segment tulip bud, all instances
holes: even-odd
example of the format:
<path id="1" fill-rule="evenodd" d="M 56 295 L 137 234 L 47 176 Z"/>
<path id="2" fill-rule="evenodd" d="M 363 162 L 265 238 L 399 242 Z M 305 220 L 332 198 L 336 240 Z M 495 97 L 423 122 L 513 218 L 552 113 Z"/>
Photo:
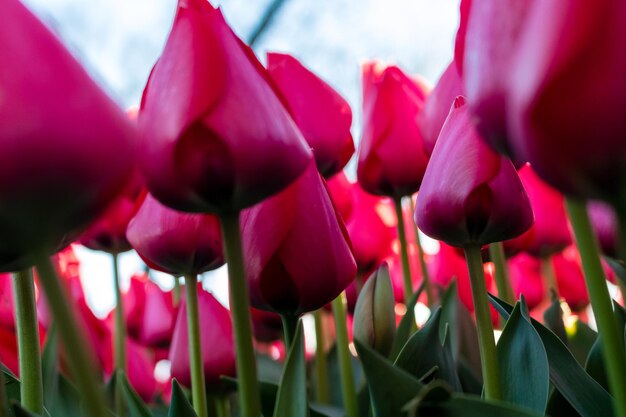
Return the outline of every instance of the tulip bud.
<path id="1" fill-rule="evenodd" d="M 267 66 L 268 72 L 282 95 L 293 118 L 313 152 L 319 172 L 326 178 L 330 177 L 340 171 L 345 166 L 352 156 L 355 149 L 350 129 L 352 121 L 352 112 L 346 100 L 342 97 L 331 87 L 290 55 L 277 53 L 267 53 Z"/>
<path id="2" fill-rule="evenodd" d="M 588 203 L 589 214 L 591 222 L 599 242 L 602 252 L 606 255 L 613 258 L 618 258 L 618 226 L 616 213 L 609 205 L 596 201 Z"/>
<path id="3" fill-rule="evenodd" d="M 224 264 L 220 224 L 216 216 L 208 214 L 193 214 L 180 212 L 164 206 L 148 193 L 138 203 L 140 205 L 134 218 L 130 221 L 127 231 L 127 238 L 135 250 L 150 267 L 176 276 L 190 274 L 197 274 L 217 268 Z"/>
<path id="4" fill-rule="evenodd" d="M 2 0 L 0 4 L 0 15 L 4 21 L 0 28 L 0 176 L 0 268 L 7 270 L 23 269 L 33 263 L 32 255 L 50 255 L 69 243 L 102 212 L 123 186 L 133 167 L 136 155 L 136 130 L 125 114 L 97 85 L 58 40 L 19 0 Z"/>
<path id="5" fill-rule="evenodd" d="M 250 291 L 251 305 L 256 308 L 282 313 L 297 314 L 318 309 L 335 299 L 350 283 L 356 275 L 356 264 L 350 249 L 349 239 L 342 220 L 335 209 L 322 179 L 316 168 L 315 162 L 311 161 L 301 177 L 280 193 L 243 212 L 241 218 L 241 230 L 246 274 Z"/>
<path id="6" fill-rule="evenodd" d="M 220 11 L 205 0 L 179 0 L 175 20 L 162 54 L 153 69 L 145 89 L 140 109 L 139 122 L 142 138 L 142 170 L 151 193 L 160 201 L 169 206 L 183 211 L 220 213 L 234 212 L 253 205 L 286 187 L 302 173 L 313 156 L 298 129 L 274 91 L 265 68 L 259 63 L 252 50 L 236 37 Z"/>
<path id="7" fill-rule="evenodd" d="M 215 299 L 212 294 L 205 291 L 199 285 L 198 292 L 198 312 L 200 319 L 200 341 L 202 353 L 202 359 L 207 388 L 212 391 L 219 388 L 221 375 L 232 376 L 236 374 L 234 341 L 232 324 L 230 312 Z M 183 301 L 179 310 L 169 356 L 171 363 L 171 376 L 189 388 L 191 381 L 186 300 Z"/>
<path id="8" fill-rule="evenodd" d="M 468 108 L 463 97 L 458 97 L 455 101 L 448 117 L 442 129 L 426 172 L 417 203 L 415 214 L 416 223 L 425 234 L 454 246 L 481 245 L 517 237 L 530 228 L 533 222 L 533 215 L 529 200 L 512 163 L 492 151 L 480 138 L 473 128 Z"/>
<path id="9" fill-rule="evenodd" d="M 409 77 L 397 66 L 385 66 L 378 62 L 370 62 L 363 66 L 363 129 L 359 150 L 357 171 L 358 181 L 365 191 L 376 195 L 403 196 L 412 194 L 418 190 L 422 181 L 428 160 L 422 141 L 422 136 L 417 122 L 417 118 L 424 104 L 428 89 L 424 84 Z"/>
<path id="10" fill-rule="evenodd" d="M 157 347 L 162 346 L 169 346 L 171 339 L 175 323 L 176 311 L 173 305 L 173 300 L 171 292 L 164 292 L 155 282 L 147 281 L 145 289 L 145 303 L 143 307 L 143 319 L 141 325 L 139 336 L 141 343 L 147 346 Z"/>
<path id="11" fill-rule="evenodd" d="M 394 308 L 395 302 L 388 266 L 384 263 L 377 271 L 372 274 L 363 287 L 357 301 L 354 313 L 353 332 L 354 339 L 370 347 L 382 355 L 387 356 L 390 352 L 396 332 L 396 321 Z"/>

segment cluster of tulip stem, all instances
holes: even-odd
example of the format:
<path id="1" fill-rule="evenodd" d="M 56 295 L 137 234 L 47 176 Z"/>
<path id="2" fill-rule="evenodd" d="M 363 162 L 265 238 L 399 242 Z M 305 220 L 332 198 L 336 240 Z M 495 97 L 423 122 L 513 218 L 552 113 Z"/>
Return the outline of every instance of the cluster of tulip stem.
<path id="1" fill-rule="evenodd" d="M 593 233 L 586 206 L 569 198 L 567 208 L 581 257 L 588 290 L 599 330 L 603 336 L 603 347 L 611 386 L 615 392 L 626 392 L 626 374 L 620 371 L 626 368 L 623 339 L 614 317 L 612 303 L 606 284 L 606 277 L 601 264 L 597 240 Z M 240 403 L 245 416 L 260 416 L 260 403 L 251 333 L 247 288 L 244 276 L 243 258 L 239 228 L 239 215 L 235 213 L 221 217 L 226 257 L 228 262 L 231 308 L 235 331 Z M 55 320 L 65 324 L 58 327 L 76 385 L 85 399 L 85 407 L 91 417 L 106 417 L 103 400 L 97 386 L 92 361 L 78 330 L 78 326 L 67 301 L 62 287 L 49 259 L 43 256 L 38 259 L 36 268 Z M 31 270 L 24 270 L 14 275 L 14 291 L 18 336 L 20 373 L 22 377 L 22 404 L 30 411 L 40 414 L 43 410 L 43 391 L 34 284 Z M 494 334 L 490 314 L 480 248 L 477 244 L 464 247 L 469 272 L 477 324 L 486 399 L 500 400 L 500 390 Z M 199 417 L 207 417 L 207 402 L 200 346 L 197 298 L 197 275 L 185 275 L 192 385 L 193 405 Z M 332 302 L 343 398 L 347 417 L 358 416 L 354 378 L 352 370 L 346 321 L 346 297 L 343 293 Z M 113 255 L 114 284 L 118 303 L 115 315 L 115 361 L 118 372 L 126 371 L 125 326 L 117 260 L 117 255 Z M 314 313 L 317 342 L 317 391 L 320 402 L 328 401 L 328 377 L 325 365 L 323 318 L 321 310 Z M 507 302 L 514 301 L 501 243 L 493 243 L 489 249 L 494 264 L 498 295 Z M 402 198 L 395 199 L 403 272 L 406 302 L 413 294 L 411 274 L 408 261 L 408 248 L 402 213 Z M 284 315 L 285 342 L 288 349 L 295 332 L 298 318 Z M 422 248 L 418 245 L 420 261 L 429 304 L 435 303 L 428 279 Z M 619 417 L 626 415 L 626 406 L 623 396 L 614 396 Z M 219 416 L 227 416 L 226 401 L 217 399 Z M 180 286 L 176 277 L 175 292 L 176 302 L 180 302 Z M 118 415 L 125 416 L 122 400 L 118 398 Z M 549 286 L 556 291 L 553 278 Z M 552 271 L 547 271 L 546 276 L 554 275 Z"/>

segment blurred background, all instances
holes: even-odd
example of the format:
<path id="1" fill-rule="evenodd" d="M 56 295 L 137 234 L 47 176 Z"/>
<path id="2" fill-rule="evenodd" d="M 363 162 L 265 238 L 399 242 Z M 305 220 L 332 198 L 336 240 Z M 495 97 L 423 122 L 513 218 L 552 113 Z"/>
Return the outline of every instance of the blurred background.
<path id="1" fill-rule="evenodd" d="M 263 63 L 267 51 L 288 52 L 296 57 L 341 93 L 351 105 L 353 112 L 353 135 L 357 143 L 360 135 L 361 101 L 360 64 L 368 60 L 378 59 L 398 65 L 408 73 L 419 74 L 434 85 L 452 57 L 454 37 L 458 22 L 458 0 L 221 0 L 212 3 L 221 7 L 228 22 L 239 37 L 248 42 L 255 37 L 254 50 Z M 138 105 L 151 68 L 160 54 L 171 26 L 176 9 L 176 0 L 23 0 L 63 41 L 70 50 L 110 95 L 124 108 Z M 111 256 L 78 246 L 75 250 L 81 262 L 81 275 L 89 303 L 99 316 L 104 316 L 114 305 Z M 225 267 L 204 275 L 204 283 L 227 305 Z M 120 255 L 120 272 L 125 286 L 132 274 L 143 267 L 141 260 L 132 251 Z M 153 278 L 166 290 L 172 287 L 172 278 L 152 271 Z M 354 173 L 354 162 L 346 168 Z"/>

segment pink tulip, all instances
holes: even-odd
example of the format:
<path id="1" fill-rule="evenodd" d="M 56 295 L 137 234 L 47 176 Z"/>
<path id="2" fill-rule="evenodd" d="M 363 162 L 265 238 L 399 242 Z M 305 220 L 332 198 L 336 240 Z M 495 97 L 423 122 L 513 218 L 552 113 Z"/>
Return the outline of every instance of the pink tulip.
<path id="1" fill-rule="evenodd" d="M 522 253 L 514 257 L 509 260 L 509 268 L 512 287 L 517 300 L 523 294 L 530 311 L 539 305 L 547 294 L 547 290 L 544 284 L 540 260 L 527 254 Z"/>
<path id="2" fill-rule="evenodd" d="M 173 305 L 172 292 L 164 292 L 155 282 L 147 281 L 145 291 L 145 302 L 143 308 L 142 321 L 139 335 L 139 339 L 143 345 L 154 347 L 165 346 L 170 345 L 176 317 L 176 310 Z"/>
<path id="3" fill-rule="evenodd" d="M 593 201 L 588 204 L 589 214 L 591 222 L 599 242 L 601 248 L 604 254 L 615 259 L 619 257 L 618 244 L 618 225 L 616 213 L 612 207 L 599 201 Z"/>
<path id="4" fill-rule="evenodd" d="M 350 217 L 354 207 L 354 201 L 353 190 L 354 184 L 351 183 L 343 171 L 328 179 L 326 185 L 333 202 L 337 210 L 340 214 L 345 223 Z"/>
<path id="5" fill-rule="evenodd" d="M 571 309 L 575 311 L 579 311 L 585 308 L 589 303 L 589 296 L 587 291 L 581 264 L 580 257 L 576 248 L 572 246 L 562 252 L 552 257 L 552 263 L 556 277 L 559 294 L 568 304 Z"/>

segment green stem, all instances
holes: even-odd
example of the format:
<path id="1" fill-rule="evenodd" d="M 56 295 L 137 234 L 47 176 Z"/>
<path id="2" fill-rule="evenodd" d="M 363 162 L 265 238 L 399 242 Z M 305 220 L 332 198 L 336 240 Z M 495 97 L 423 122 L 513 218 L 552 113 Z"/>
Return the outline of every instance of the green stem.
<path id="1" fill-rule="evenodd" d="M 328 370 L 325 348 L 325 339 L 323 321 L 323 313 L 322 309 L 318 309 L 314 313 L 316 340 L 316 363 L 315 367 L 316 373 L 316 393 L 318 402 L 322 404 L 329 404 L 329 393 Z"/>
<path id="2" fill-rule="evenodd" d="M 174 307 L 178 307 L 180 303 L 181 299 L 181 289 L 180 280 L 178 276 L 173 276 L 174 281 L 173 294 L 173 303 Z"/>
<path id="3" fill-rule="evenodd" d="M 493 242 L 489 247 L 490 256 L 495 268 L 495 277 L 496 285 L 499 297 L 511 305 L 515 303 L 515 297 L 511 285 L 507 263 L 502 242 Z"/>
<path id="4" fill-rule="evenodd" d="M 191 374 L 192 394 L 193 406 L 198 417 L 208 417 L 206 390 L 200 333 L 198 306 L 197 275 L 186 275 L 185 280 L 187 319 L 188 329 L 189 351 Z"/>
<path id="5" fill-rule="evenodd" d="M 112 254 L 112 261 L 114 276 L 114 282 L 116 301 L 117 305 L 115 311 L 115 365 L 117 369 L 120 369 L 127 373 L 127 364 L 125 343 L 126 337 L 126 329 L 124 313 L 123 300 L 119 273 L 118 256 L 117 254 Z"/>
<path id="6" fill-rule="evenodd" d="M 95 359 L 91 354 L 92 350 L 87 348 L 83 334 L 70 307 L 73 304 L 68 301 L 65 292 L 49 259 L 46 255 L 39 255 L 36 264 L 39 280 L 55 322 L 59 324 L 58 328 L 63 344 L 69 366 L 77 389 L 82 400 L 83 409 L 89 417 L 108 417 L 109 413 L 106 409 L 103 397 L 98 385 L 98 381 L 94 367 Z"/>
<path id="7" fill-rule="evenodd" d="M 220 395 L 214 395 L 213 398 L 214 403 L 217 417 L 230 417 L 230 406 L 228 396 Z"/>
<path id="8" fill-rule="evenodd" d="M 289 352 L 296 333 L 298 322 L 298 318 L 296 315 L 288 314 L 281 314 L 281 318 L 283 326 L 285 347 L 287 352 Z"/>
<path id="9" fill-rule="evenodd" d="M 237 370 L 242 415 L 246 417 L 259 417 L 261 413 L 259 387 L 258 389 L 256 362 L 252 340 L 251 322 L 248 291 L 243 262 L 243 255 L 239 223 L 239 213 L 222 214 L 220 218 L 225 249 L 225 256 L 228 264 L 229 278 L 230 302 L 236 348 Z"/>
<path id="10" fill-rule="evenodd" d="M 358 417 L 357 399 L 350 352 L 347 325 L 347 302 L 345 292 L 342 292 L 336 299 L 332 301 L 332 307 L 334 319 L 336 336 L 336 344 L 343 398 L 345 412 L 347 417 Z"/>
<path id="11" fill-rule="evenodd" d="M 408 303 L 413 293 L 413 290 L 408 252 L 408 248 L 405 230 L 402 208 L 402 197 L 394 198 L 394 202 L 397 219 L 397 224 L 398 236 L 400 243 L 400 247 L 402 267 L 403 276 L 404 292 L 405 303 Z"/>
<path id="12" fill-rule="evenodd" d="M 501 400 L 499 377 L 499 373 L 495 341 L 488 299 L 481 253 L 481 249 L 479 245 L 468 245 L 464 248 L 470 277 L 472 295 L 474 304 L 479 340 L 479 346 L 485 394 L 485 398 L 489 400 Z"/>
<path id="13" fill-rule="evenodd" d="M 558 285 L 552 261 L 551 256 L 541 256 L 541 269 L 543 277 L 545 278 L 548 284 L 548 298 L 552 299 L 553 294 L 558 300 L 559 296 Z"/>
<path id="14" fill-rule="evenodd" d="M 21 382 L 21 403 L 27 410 L 37 414 L 43 414 L 43 390 L 39 332 L 36 307 L 34 282 L 31 268 L 15 273 L 14 280 L 14 291 L 16 326 L 19 352 L 18 356 Z"/>
<path id="15" fill-rule="evenodd" d="M 430 307 L 434 306 L 435 301 L 428 269 L 426 264 L 424 252 L 417 224 L 413 221 L 412 223 L 414 228 L 416 242 L 422 277 L 426 293 L 429 306 Z M 412 198 L 410 196 L 409 198 L 411 210 L 411 214 L 415 212 L 415 206 Z"/>
<path id="16" fill-rule="evenodd" d="M 585 277 L 592 307 L 600 335 L 602 336 L 602 347 L 605 366 L 609 381 L 609 385 L 613 394 L 617 417 L 626 417 L 626 358 L 624 348 L 623 329 L 620 330 L 614 315 L 612 301 L 609 295 L 604 272 L 600 259 L 598 241 L 593 232 L 585 204 L 567 198 L 566 202 L 567 208 L 582 262 Z"/>

